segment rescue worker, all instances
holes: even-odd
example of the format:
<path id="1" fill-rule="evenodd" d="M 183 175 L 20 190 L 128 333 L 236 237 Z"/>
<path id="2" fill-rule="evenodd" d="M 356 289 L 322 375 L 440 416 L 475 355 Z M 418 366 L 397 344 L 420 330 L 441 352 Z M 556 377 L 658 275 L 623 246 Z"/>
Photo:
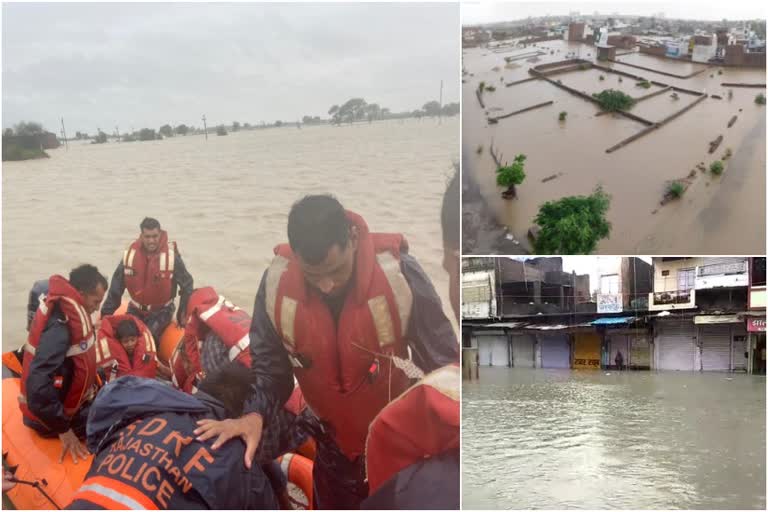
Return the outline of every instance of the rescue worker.
<path id="1" fill-rule="evenodd" d="M 141 319 L 147 326 L 155 339 L 160 340 L 165 329 L 172 321 L 175 308 L 174 300 L 178 291 L 180 296 L 176 322 L 183 327 L 186 313 L 186 305 L 193 288 L 193 279 L 186 268 L 177 247 L 176 242 L 168 240 L 168 236 L 156 219 L 147 217 L 140 223 L 140 236 L 124 252 L 123 257 L 113 274 L 107 298 L 101 310 L 102 317 L 113 314 L 119 308 L 124 291 L 128 290 L 130 301 L 127 312 Z"/>
<path id="2" fill-rule="evenodd" d="M 277 509 L 277 503 L 267 478 L 259 466 L 244 472 L 241 462 L 245 446 L 238 440 L 214 452 L 208 442 L 197 441 L 191 433 L 200 419 L 221 419 L 240 416 L 251 385 L 250 371 L 237 364 L 231 364 L 201 382 L 196 394 L 190 395 L 155 380 L 129 376 L 119 378 L 103 388 L 94 402 L 89 420 L 87 444 L 95 455 L 90 469 L 68 509 Z"/>
<path id="3" fill-rule="evenodd" d="M 288 217 L 288 243 L 277 246 L 273 262 L 263 276 L 256 298 L 250 335 L 251 362 L 256 384 L 241 419 L 207 423 L 195 432 L 202 440 L 217 437 L 214 450 L 233 437 L 241 436 L 246 442 L 245 464 L 249 468 L 262 436 L 262 430 L 270 431 L 275 413 L 290 396 L 296 376 L 311 416 L 303 427 L 316 439 L 317 449 L 313 472 L 315 505 L 319 508 L 356 509 L 368 494 L 363 456 L 368 426 L 379 411 L 409 387 L 418 370 L 428 372 L 460 359 L 455 334 L 430 281 L 409 251 L 403 235 L 371 233 L 362 217 L 347 210 L 329 194 L 304 197 L 293 206 Z"/>
<path id="4" fill-rule="evenodd" d="M 104 381 L 108 382 L 125 375 L 132 375 L 148 378 L 154 378 L 159 374 L 166 379 L 170 378 L 170 370 L 157 359 L 155 341 L 148 328 L 137 317 L 128 314 L 124 315 L 112 315 L 102 318 L 97 337 L 96 352 L 97 365 L 103 373 L 102 377 Z"/>
<path id="5" fill-rule="evenodd" d="M 197 289 L 191 294 L 188 304 L 188 316 L 184 337 L 171 358 L 172 383 L 184 391 L 192 393 L 204 376 L 217 372 L 231 362 L 237 362 L 245 368 L 251 368 L 251 358 L 249 348 L 250 340 L 249 331 L 251 319 L 247 313 L 216 292 L 212 286 Z M 269 478 L 281 508 L 291 508 L 286 486 L 287 482 L 275 458 L 299 447 L 308 438 L 295 420 L 299 409 L 290 410 L 287 405 L 278 412 L 272 436 L 260 454 L 260 464 Z M 293 401 L 301 403 L 301 396 L 295 396 Z M 300 390 L 296 388 L 293 395 L 300 395 Z"/>
<path id="6" fill-rule="evenodd" d="M 58 436 L 62 443 L 61 462 L 68 451 L 75 462 L 88 456 L 87 451 L 78 439 L 84 437 L 89 404 L 96 392 L 95 330 L 91 320 L 91 314 L 97 311 L 107 289 L 107 281 L 95 266 L 84 264 L 72 270 L 68 280 L 56 274 L 49 279 L 48 293 L 41 301 L 30 327 L 28 340 L 24 347 L 24 351 L 19 400 L 24 424 L 46 437 Z"/>
<path id="7" fill-rule="evenodd" d="M 366 444 L 366 474 L 371 494 L 363 503 L 362 509 L 458 509 L 460 505 L 460 371 L 458 365 L 448 365 L 432 372 L 383 409 L 372 422 Z M 460 214 L 459 175 L 458 169 L 444 194 L 441 217 L 444 249 L 443 266 L 449 276 L 449 294 L 456 321 L 460 321 L 460 245 L 459 224 Z"/>

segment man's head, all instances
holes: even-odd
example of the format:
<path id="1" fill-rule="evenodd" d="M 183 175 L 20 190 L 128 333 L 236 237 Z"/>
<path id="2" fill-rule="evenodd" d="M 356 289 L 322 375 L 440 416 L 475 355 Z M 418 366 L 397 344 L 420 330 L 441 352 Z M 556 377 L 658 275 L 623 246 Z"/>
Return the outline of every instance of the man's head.
<path id="1" fill-rule="evenodd" d="M 159 221 L 153 218 L 147 217 L 140 223 L 142 245 L 145 251 L 152 253 L 158 249 L 161 235 L 161 227 Z"/>
<path id="2" fill-rule="evenodd" d="M 460 315 L 460 218 L 460 205 L 459 174 L 457 169 L 444 194 L 441 215 L 444 254 L 443 261 L 443 267 L 449 275 L 449 295 L 452 307 L 458 322 Z"/>
<path id="3" fill-rule="evenodd" d="M 251 385 L 253 381 L 251 370 L 236 362 L 231 362 L 215 372 L 206 376 L 198 386 L 198 390 L 203 392 L 222 402 L 228 418 L 237 418 L 242 415 L 244 404 L 252 392 Z"/>
<path id="4" fill-rule="evenodd" d="M 107 279 L 98 271 L 97 267 L 88 264 L 84 264 L 77 267 L 70 272 L 69 278 L 69 282 L 80 294 L 82 298 L 87 312 L 91 314 L 97 311 L 103 299 L 108 286 Z"/>
<path id="5" fill-rule="evenodd" d="M 308 283 L 325 295 L 336 296 L 344 292 L 353 275 L 358 239 L 357 228 L 351 224 L 342 205 L 331 195 L 313 195 L 305 197 L 293 205 L 288 218 L 288 236 L 291 249 L 296 255 L 305 278 Z"/>
<path id="6" fill-rule="evenodd" d="M 138 328 L 133 320 L 125 319 L 118 324 L 116 330 L 116 336 L 119 341 L 125 350 L 129 357 L 132 357 L 137 344 L 137 341 L 140 333 Z"/>

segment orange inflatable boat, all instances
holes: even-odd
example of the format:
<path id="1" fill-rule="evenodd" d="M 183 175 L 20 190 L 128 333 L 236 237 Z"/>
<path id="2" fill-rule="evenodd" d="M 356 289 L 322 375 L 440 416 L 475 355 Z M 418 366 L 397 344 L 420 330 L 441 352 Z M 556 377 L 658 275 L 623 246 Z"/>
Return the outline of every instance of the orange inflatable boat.
<path id="1" fill-rule="evenodd" d="M 53 509 L 66 507 L 84 479 L 93 457 L 74 465 L 71 458 L 65 458 L 64 462 L 59 463 L 61 445 L 59 440 L 43 438 L 23 424 L 22 414 L 17 403 L 20 385 L 21 364 L 15 352 L 9 352 L 2 355 L 2 451 L 4 468 L 11 471 L 19 483 L 4 496 L 3 508 L 13 507 L 17 509 Z M 288 480 L 300 488 L 309 499 L 310 509 L 312 501 L 311 460 L 299 455 L 288 454 L 283 460 Z M 163 333 L 158 349 L 158 358 L 166 364 L 183 337 L 184 330 L 174 322 Z M 310 454 L 314 451 L 310 446 L 303 446 L 301 451 Z"/>

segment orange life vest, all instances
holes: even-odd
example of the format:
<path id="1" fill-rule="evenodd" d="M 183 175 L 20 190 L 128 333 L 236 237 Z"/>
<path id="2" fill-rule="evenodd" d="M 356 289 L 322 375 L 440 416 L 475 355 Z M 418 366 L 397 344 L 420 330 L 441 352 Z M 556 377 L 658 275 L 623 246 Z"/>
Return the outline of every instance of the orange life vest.
<path id="1" fill-rule="evenodd" d="M 251 367 L 250 344 L 249 334 L 251 319 L 248 313 L 233 304 L 223 296 L 217 294 L 213 287 L 205 287 L 196 290 L 192 293 L 187 305 L 188 318 L 183 339 L 171 359 L 172 380 L 178 388 L 191 393 L 196 381 L 203 377 L 200 351 L 203 341 L 209 332 L 213 331 L 227 348 L 230 361 L 237 361 L 247 368 Z"/>
<path id="2" fill-rule="evenodd" d="M 158 250 L 150 254 L 145 251 L 140 238 L 134 241 L 123 254 L 124 282 L 132 300 L 139 305 L 147 307 L 159 307 L 169 303 L 173 291 L 172 284 L 175 257 L 177 253 L 176 243 L 168 241 L 167 232 L 161 230 Z"/>
<path id="3" fill-rule="evenodd" d="M 366 444 L 366 470 L 371 495 L 383 484 L 401 470 L 424 459 L 435 456 L 460 446 L 460 408 L 459 404 L 460 372 L 458 366 L 450 365 L 434 370 L 383 409 L 371 423 Z"/>
<path id="4" fill-rule="evenodd" d="M 349 289 L 337 323 L 319 291 L 307 285 L 298 262 L 287 244 L 278 246 L 266 277 L 266 308 L 268 316 L 287 350 L 306 403 L 318 417 L 331 427 L 332 435 L 343 453 L 352 461 L 363 453 L 369 424 L 384 406 L 409 387 L 410 380 L 405 373 L 393 364 L 392 356 L 408 360 L 408 349 L 404 337 L 411 313 L 413 298 L 411 290 L 400 268 L 400 253 L 407 251 L 407 243 L 401 234 L 371 234 L 364 220 L 355 213 L 347 212 L 348 220 L 358 229 L 358 243 L 353 286 Z"/>
<path id="5" fill-rule="evenodd" d="M 84 402 L 92 397 L 96 390 L 96 359 L 94 350 L 95 332 L 89 315 L 83 303 L 81 294 L 62 276 L 54 275 L 49 280 L 49 291 L 36 312 L 31 325 L 28 340 L 24 347 L 24 351 L 19 401 L 23 415 L 36 422 L 45 424 L 31 412 L 27 406 L 26 383 L 32 361 L 40 342 L 41 336 L 47 325 L 54 308 L 58 307 L 64 315 L 69 333 L 69 348 L 65 356 L 73 361 L 73 374 L 63 401 L 64 413 L 71 417 L 76 413 Z"/>
<path id="6" fill-rule="evenodd" d="M 141 320 L 132 315 L 110 315 L 102 318 L 102 322 L 97 335 L 96 354 L 97 367 L 104 368 L 107 382 L 125 375 L 131 375 L 148 378 L 155 378 L 157 373 L 157 362 L 155 341 L 150 331 Z M 133 353 L 133 357 L 129 359 L 128 354 L 116 336 L 117 326 L 124 320 L 132 320 L 139 330 L 139 337 Z"/>

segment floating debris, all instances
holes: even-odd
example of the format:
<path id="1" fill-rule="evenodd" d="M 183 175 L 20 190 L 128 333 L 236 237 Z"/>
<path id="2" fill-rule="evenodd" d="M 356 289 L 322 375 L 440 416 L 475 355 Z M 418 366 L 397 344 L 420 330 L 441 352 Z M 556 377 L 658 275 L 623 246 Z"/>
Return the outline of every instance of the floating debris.
<path id="1" fill-rule="evenodd" d="M 738 117 L 737 115 L 734 115 L 729 122 L 727 126 L 728 126 L 728 128 L 732 127 L 733 125 L 736 121 Z"/>
<path id="2" fill-rule="evenodd" d="M 723 139 L 723 135 L 719 135 L 717 138 L 709 143 L 710 145 L 709 152 L 710 154 L 714 153 L 721 143 Z"/>
<path id="3" fill-rule="evenodd" d="M 563 171 L 558 173 L 554 174 L 546 177 L 541 180 L 542 183 L 545 183 L 553 180 L 558 178 L 559 177 L 564 175 Z"/>

